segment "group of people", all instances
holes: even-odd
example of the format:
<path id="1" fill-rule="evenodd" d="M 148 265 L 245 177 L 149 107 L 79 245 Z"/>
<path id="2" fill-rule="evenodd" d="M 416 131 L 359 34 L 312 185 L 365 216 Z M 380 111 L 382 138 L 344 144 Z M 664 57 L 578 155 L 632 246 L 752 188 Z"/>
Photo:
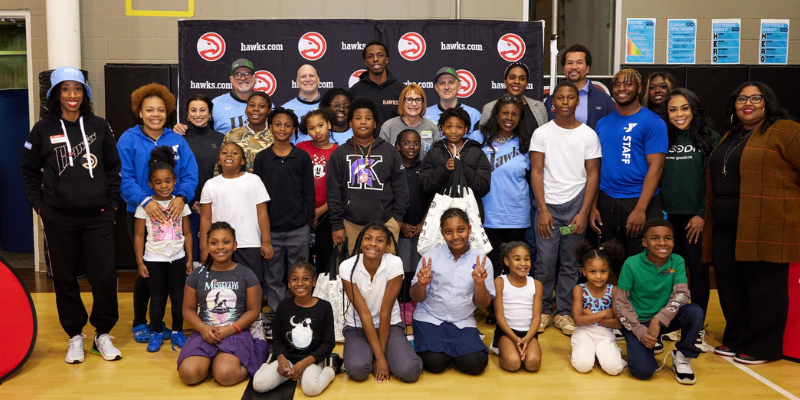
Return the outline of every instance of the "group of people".
<path id="1" fill-rule="evenodd" d="M 25 145 L 22 170 L 30 203 L 41 217 L 50 254 L 59 320 L 70 338 L 66 363 L 84 362 L 83 328 L 89 318 L 96 331 L 91 351 L 109 361 L 122 358 L 108 336 L 118 319 L 113 244 L 114 211 L 121 193 L 139 272 L 134 291 L 133 338 L 155 353 L 166 339 L 181 350 L 177 366 L 182 382 L 194 385 L 211 374 L 221 385 L 232 385 L 253 374 L 253 388 L 264 393 L 289 379 L 299 379 L 306 395 L 320 395 L 344 364 L 350 379 L 417 381 L 422 371 L 441 372 L 452 362 L 460 372 L 476 375 L 485 371 L 490 350 L 498 353 L 502 369 L 538 371 L 543 357 L 538 338 L 551 324 L 572 339 L 572 366 L 581 373 L 592 370 L 595 358 L 609 375 L 617 375 L 627 366 L 634 377 L 648 380 L 659 367 L 653 356 L 663 351 L 662 334 L 681 331 L 673 356 L 673 371 L 680 384 L 696 382 L 690 361 L 705 351 L 704 323 L 709 297 L 709 263 L 713 264 L 727 328 L 716 353 L 749 365 L 779 359 L 788 305 L 788 262 L 800 261 L 799 215 L 800 130 L 766 84 L 745 82 L 728 98 L 729 131 L 722 137 L 713 130 L 699 98 L 665 73 L 655 73 L 644 82 L 637 71 L 627 68 L 614 74 L 611 97 L 587 79 L 593 61 L 589 49 L 575 44 L 560 53 L 565 78 L 543 103 L 524 95 L 531 72 L 524 63 L 514 62 L 503 72 L 507 93 L 478 110 L 458 100 L 459 75 L 450 67 L 439 69 L 434 80 L 439 102 L 429 106 L 425 91 L 415 83 L 404 87 L 389 71 L 386 45 L 372 40 L 362 52 L 367 70 L 350 90 L 336 88 L 319 94 L 317 70 L 307 64 L 298 69 L 298 97 L 277 108 L 266 93 L 254 91 L 255 69 L 250 60 L 238 59 L 231 66 L 232 91 L 213 99 L 199 93 L 186 100 L 187 119 L 170 129 L 164 125 L 177 103 L 166 87 L 153 83 L 132 92 L 132 111 L 144 122 L 125 131 L 117 141 L 105 120 L 92 114 L 91 91 L 79 69 L 63 66 L 52 73 L 46 114 L 33 128 Z M 334 354 L 334 313 L 329 302 L 311 296 L 319 272 L 327 271 L 335 245 L 351 255 L 338 266 L 344 294 L 351 301 L 345 316 L 343 357 Z M 427 216 L 432 196 L 445 193 L 455 180 L 468 186 L 478 205 L 477 215 L 493 249 L 482 255 L 470 246 L 471 216 L 457 208 Z M 421 255 L 416 248 L 425 221 L 437 218 L 445 245 Z M 487 324 L 497 324 L 492 344 L 487 350 L 473 313 L 488 306 Z M 90 317 L 81 302 L 77 277 L 85 268 L 95 300 Z M 172 308 L 172 327 L 163 323 L 167 297 Z M 626 340 L 628 361 L 622 359 L 616 340 Z M 406 339 L 406 325 L 413 327 L 414 345 Z M 194 331 L 187 339 L 183 332 L 184 319 Z"/>

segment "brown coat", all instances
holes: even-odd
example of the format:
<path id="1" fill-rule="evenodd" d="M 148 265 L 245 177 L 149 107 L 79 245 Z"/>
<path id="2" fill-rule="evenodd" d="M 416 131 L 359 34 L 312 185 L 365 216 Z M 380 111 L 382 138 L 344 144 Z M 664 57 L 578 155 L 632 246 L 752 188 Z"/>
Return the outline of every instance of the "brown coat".
<path id="1" fill-rule="evenodd" d="M 735 259 L 739 261 L 761 261 L 777 263 L 800 262 L 800 141 L 800 124 L 789 120 L 779 120 L 762 133 L 760 127 L 748 139 L 742 154 L 740 170 L 741 174 L 738 226 L 736 236 Z M 703 239 L 703 262 L 711 262 L 714 236 L 714 219 L 712 211 L 711 175 L 710 167 L 707 167 L 706 178 L 707 184 L 706 215 Z M 729 136 L 729 132 L 722 138 L 721 143 Z"/>

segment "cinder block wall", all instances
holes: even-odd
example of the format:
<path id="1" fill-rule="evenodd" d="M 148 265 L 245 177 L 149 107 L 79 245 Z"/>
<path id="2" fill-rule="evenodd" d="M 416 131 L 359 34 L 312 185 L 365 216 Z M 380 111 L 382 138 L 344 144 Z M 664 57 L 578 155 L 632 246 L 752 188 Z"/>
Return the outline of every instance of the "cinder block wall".
<path id="1" fill-rule="evenodd" d="M 655 64 L 666 64 L 667 19 L 697 18 L 697 39 L 696 60 L 697 64 L 711 64 L 711 19 L 740 18 L 742 23 L 742 38 L 740 54 L 742 64 L 758 64 L 760 19 L 791 19 L 790 26 L 789 63 L 794 64 L 800 63 L 800 0 L 670 0 L 623 0 L 621 41 L 617 44 L 622 49 L 620 63 L 624 63 L 625 35 L 625 22 L 627 18 L 656 18 Z"/>

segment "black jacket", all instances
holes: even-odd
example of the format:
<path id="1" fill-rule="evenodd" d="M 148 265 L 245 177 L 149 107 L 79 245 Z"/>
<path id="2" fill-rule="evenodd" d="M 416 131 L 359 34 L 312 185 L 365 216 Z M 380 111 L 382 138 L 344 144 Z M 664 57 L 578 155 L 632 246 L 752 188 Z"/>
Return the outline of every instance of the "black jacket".
<path id="1" fill-rule="evenodd" d="M 213 130 L 210 124 L 203 127 L 197 127 L 193 123 L 189 122 L 184 138 L 195 156 L 195 158 L 198 168 L 198 181 L 194 198 L 192 200 L 190 206 L 200 200 L 203 186 L 210 179 L 214 177 L 214 170 L 218 163 L 218 157 L 222 142 L 224 138 L 224 134 Z"/>
<path id="2" fill-rule="evenodd" d="M 120 159 L 117 151 L 115 137 L 109 125 L 105 120 L 90 113 L 82 116 L 78 121 L 72 122 L 61 119 L 59 114 L 50 113 L 34 125 L 27 139 L 23 153 L 22 172 L 28 198 L 33 208 L 38 212 L 43 205 L 69 213 L 85 216 L 95 215 L 108 208 L 117 208 L 117 200 L 120 193 Z M 87 152 L 80 124 L 83 120 L 86 142 L 89 146 Z M 65 124 L 62 130 L 61 120 Z"/>
<path id="3" fill-rule="evenodd" d="M 466 138 L 466 142 L 460 152 L 460 159 L 456 159 L 455 163 L 460 163 L 469 188 L 471 189 L 479 207 L 482 221 L 484 217 L 482 199 L 490 190 L 491 172 L 491 166 L 481 146 L 477 141 Z M 449 180 L 452 172 L 447 169 L 445 165 L 451 157 L 450 153 L 446 147 L 447 143 L 444 138 L 434 144 L 425 156 L 419 178 L 421 193 L 431 196 L 442 191 Z"/>
<path id="4" fill-rule="evenodd" d="M 343 229 L 343 219 L 359 225 L 364 225 L 372 221 L 386 222 L 393 217 L 399 222 L 403 220 L 408 204 L 408 192 L 407 179 L 402 160 L 396 148 L 379 138 L 374 139 L 370 157 L 370 166 L 366 168 L 360 166 L 364 157 L 356 152 L 352 138 L 332 152 L 329 162 L 326 180 L 330 220 L 333 230 Z M 361 182 L 362 176 L 365 182 Z"/>
<path id="5" fill-rule="evenodd" d="M 369 71 L 365 72 L 360 75 L 360 80 L 350 88 L 350 92 L 355 98 L 364 97 L 371 99 L 375 104 L 378 110 L 377 123 L 377 127 L 374 132 L 374 136 L 378 137 L 382 124 L 390 119 L 398 116 L 398 107 L 400 94 L 405 87 L 403 83 L 397 80 L 387 68 L 387 80 L 379 85 L 369 79 Z"/>
<path id="6" fill-rule="evenodd" d="M 274 147 L 270 147 L 258 153 L 253 163 L 253 173 L 261 179 L 271 199 L 268 205 L 268 211 L 271 232 L 288 232 L 300 228 L 304 225 L 313 226 L 315 207 L 315 194 L 313 170 L 311 159 L 308 153 L 292 145 L 291 150 L 287 156 L 283 157 L 277 155 L 274 151 Z"/>

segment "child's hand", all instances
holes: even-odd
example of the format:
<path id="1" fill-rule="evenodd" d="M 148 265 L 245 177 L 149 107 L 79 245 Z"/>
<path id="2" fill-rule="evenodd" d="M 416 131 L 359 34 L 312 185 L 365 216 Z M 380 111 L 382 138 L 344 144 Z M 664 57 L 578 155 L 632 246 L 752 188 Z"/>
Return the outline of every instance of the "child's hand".
<path id="1" fill-rule="evenodd" d="M 589 308 L 586 308 L 582 309 L 582 314 L 585 315 L 592 315 L 593 313 L 591 309 Z"/>
<path id="2" fill-rule="evenodd" d="M 640 341 L 648 348 L 653 348 L 657 342 L 659 336 L 660 330 L 660 324 L 658 320 L 654 319 L 651 322 L 647 332 L 642 337 Z"/>
<path id="3" fill-rule="evenodd" d="M 450 158 L 447 162 L 445 166 L 447 170 L 452 171 L 454 170 L 455 159 L 454 158 Z"/>
<path id="4" fill-rule="evenodd" d="M 186 268 L 186 273 L 187 275 L 191 274 L 191 273 L 193 269 L 193 263 L 192 261 L 187 259 Z"/>
<path id="5" fill-rule="evenodd" d="M 545 208 L 539 211 L 537 219 L 537 230 L 543 239 L 549 239 L 552 235 L 552 230 L 555 229 L 552 216 Z"/>
<path id="6" fill-rule="evenodd" d="M 268 261 L 272 259 L 274 255 L 274 251 L 272 246 L 271 243 L 262 243 L 260 252 L 262 257 Z"/>
<path id="7" fill-rule="evenodd" d="M 517 337 L 515 341 L 517 344 L 517 349 L 520 355 L 520 359 L 523 363 L 525 360 L 525 356 L 528 344 L 529 343 L 522 338 Z"/>
<path id="8" fill-rule="evenodd" d="M 292 373 L 292 366 L 290 362 L 286 358 L 282 356 L 278 356 L 278 365 L 277 369 L 279 374 L 284 377 L 291 379 Z"/>
<path id="9" fill-rule="evenodd" d="M 229 326 L 219 327 L 214 327 L 212 328 L 216 337 L 221 341 L 222 340 L 232 335 L 233 334 L 238 332 L 239 331 L 232 326 L 228 325 Z"/>
<path id="10" fill-rule="evenodd" d="M 478 254 L 475 267 L 471 274 L 475 284 L 483 283 L 487 276 L 487 272 L 485 268 L 486 256 L 484 255 L 482 261 L 480 256 Z"/>
<path id="11" fill-rule="evenodd" d="M 384 358 L 378 359 L 376 358 L 373 364 L 373 372 L 376 382 L 381 383 L 385 381 L 389 382 L 389 376 L 390 372 L 387 360 Z"/>
<path id="12" fill-rule="evenodd" d="M 412 238 L 414 234 L 414 226 L 403 222 L 399 222 L 400 228 L 400 230 L 403 236 L 407 238 Z"/>
<path id="13" fill-rule="evenodd" d="M 175 196 L 170 202 L 168 206 L 168 214 L 169 220 L 176 220 L 180 219 L 184 208 L 185 204 L 182 198 Z"/>
<path id="14" fill-rule="evenodd" d="M 309 357 L 307 357 L 295 364 L 292 368 L 290 372 L 290 379 L 300 379 L 303 373 L 309 365 L 313 364 L 313 360 Z"/>
<path id="15" fill-rule="evenodd" d="M 616 319 L 616 316 L 614 312 L 613 309 L 610 308 L 601 312 L 604 313 L 604 318 Z"/>
<path id="16" fill-rule="evenodd" d="M 149 278 L 149 273 L 148 269 L 145 264 L 142 264 L 138 265 L 138 274 L 143 278 Z"/>
<path id="17" fill-rule="evenodd" d="M 344 243 L 346 236 L 345 230 L 343 229 L 339 229 L 341 230 L 336 230 L 332 232 L 332 234 L 334 245 L 340 245 Z"/>
<path id="18" fill-rule="evenodd" d="M 215 332 L 215 328 L 207 325 L 205 325 L 200 332 L 202 337 L 204 341 L 210 344 L 217 344 L 222 340 L 217 337 Z"/>
<path id="19" fill-rule="evenodd" d="M 432 275 L 431 270 L 432 259 L 430 258 L 427 259 L 427 263 L 425 257 L 422 257 L 422 267 L 417 274 L 418 283 L 424 286 L 430 283 L 432 279 Z"/>

